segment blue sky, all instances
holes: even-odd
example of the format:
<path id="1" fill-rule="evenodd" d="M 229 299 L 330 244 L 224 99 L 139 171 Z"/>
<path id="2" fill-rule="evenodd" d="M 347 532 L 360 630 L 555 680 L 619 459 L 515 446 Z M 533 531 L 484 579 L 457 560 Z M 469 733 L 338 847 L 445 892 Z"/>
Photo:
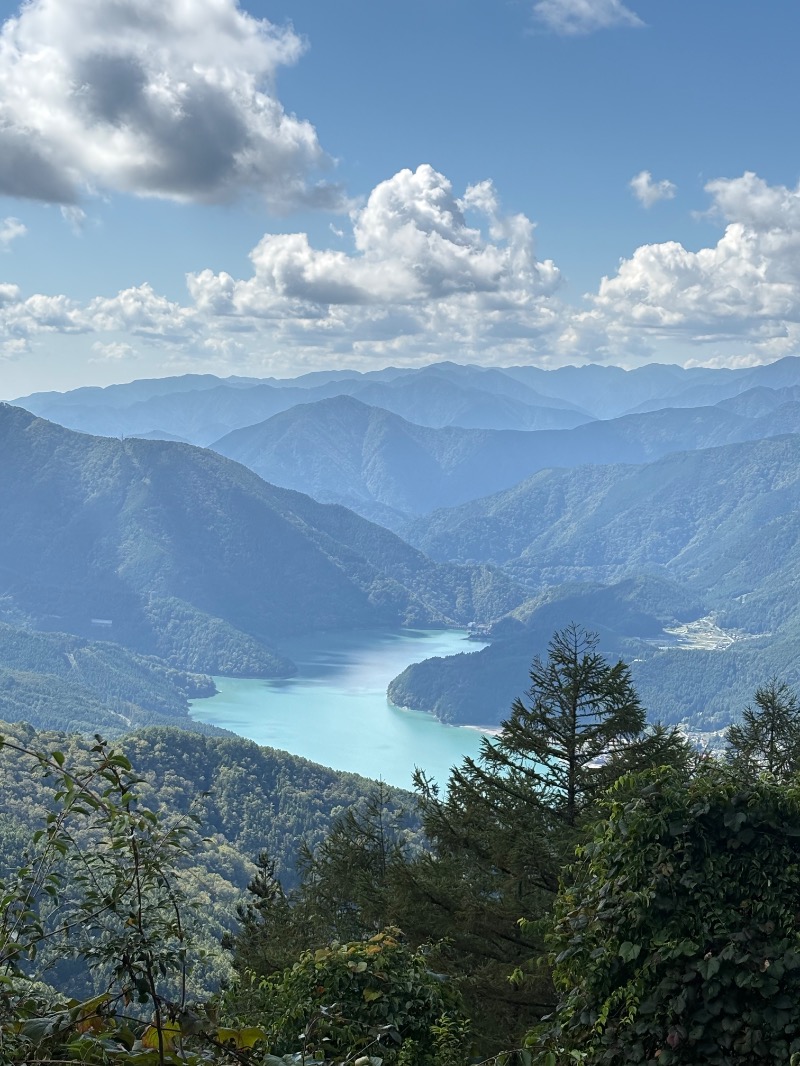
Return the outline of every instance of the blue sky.
<path id="1" fill-rule="evenodd" d="M 0 2 L 0 396 L 192 371 L 280 376 L 333 366 L 417 365 L 443 358 L 497 365 L 529 362 L 549 366 L 593 360 L 635 366 L 650 360 L 744 366 L 800 352 L 800 214 L 796 66 L 800 8 L 793 0 L 507 0 L 301 0 L 236 4 L 233 0 L 32 0 L 24 7 Z"/>

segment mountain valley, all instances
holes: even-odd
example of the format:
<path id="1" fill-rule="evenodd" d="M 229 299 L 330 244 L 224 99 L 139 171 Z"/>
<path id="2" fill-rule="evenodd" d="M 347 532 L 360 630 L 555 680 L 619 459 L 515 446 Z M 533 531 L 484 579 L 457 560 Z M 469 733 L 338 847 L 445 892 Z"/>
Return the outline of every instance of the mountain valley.
<path id="1" fill-rule="evenodd" d="M 555 630 L 574 619 L 601 632 L 607 646 L 630 661 L 653 715 L 706 735 L 726 717 L 715 696 L 721 675 L 742 700 L 763 675 L 762 666 L 793 679 L 798 666 L 793 641 L 800 624 L 796 595 L 800 451 L 800 360 L 784 359 L 775 364 L 730 372 L 651 365 L 629 373 L 613 367 L 488 369 L 443 363 L 419 370 L 319 373 L 287 381 L 186 376 L 27 398 L 31 408 L 84 431 L 101 429 L 113 436 L 86 436 L 6 405 L 0 411 L 4 459 L 0 482 L 7 504 L 1 543 L 4 589 L 0 610 L 10 646 L 26 647 L 36 630 L 49 631 L 47 660 L 77 663 L 76 650 L 54 653 L 54 641 L 82 640 L 79 658 L 105 663 L 87 688 L 87 668 L 35 670 L 25 655 L 5 659 L 7 717 L 17 717 L 23 704 L 78 685 L 65 700 L 65 724 L 94 719 L 105 728 L 177 716 L 187 724 L 187 693 L 214 691 L 208 675 L 290 677 L 295 668 L 280 642 L 303 633 L 404 626 L 461 626 L 489 636 L 492 645 L 476 655 L 411 664 L 389 688 L 392 701 L 454 721 L 496 727 L 525 683 L 528 665 Z M 701 625 L 704 618 L 730 635 L 713 647 L 676 641 L 674 628 Z M 147 662 L 159 694 L 136 680 Z M 213 446 L 205 451 L 172 438 L 181 437 Z M 78 696 L 94 711 L 75 712 Z"/>

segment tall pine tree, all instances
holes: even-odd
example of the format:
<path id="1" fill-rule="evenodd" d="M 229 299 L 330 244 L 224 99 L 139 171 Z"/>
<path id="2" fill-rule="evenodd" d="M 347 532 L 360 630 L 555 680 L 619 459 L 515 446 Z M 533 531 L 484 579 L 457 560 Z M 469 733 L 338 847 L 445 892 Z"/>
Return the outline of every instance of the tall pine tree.
<path id="1" fill-rule="evenodd" d="M 754 706 L 750 705 L 744 710 L 741 723 L 732 725 L 726 733 L 727 746 L 726 753 L 729 760 L 746 772 L 753 773 L 767 772 L 784 779 L 794 777 L 800 769 L 800 707 L 796 693 L 786 684 L 773 677 L 768 683 L 757 690 L 754 696 Z"/>
<path id="2" fill-rule="evenodd" d="M 535 920 L 548 913 L 558 888 L 560 872 L 573 856 L 586 817 L 610 783 L 622 773 L 664 763 L 685 764 L 691 759 L 688 747 L 677 734 L 660 728 L 646 731 L 646 716 L 624 662 L 609 663 L 598 651 L 598 638 L 575 624 L 553 634 L 546 659 L 535 658 L 530 672 L 531 684 L 525 699 L 517 699 L 497 738 L 485 739 L 479 759 L 466 759 L 451 775 L 446 797 L 421 775 L 418 779 L 425 830 L 432 844 L 431 852 L 405 867 L 406 898 L 398 901 L 400 925 L 419 936 L 425 932 L 450 938 L 452 967 L 465 975 L 464 990 L 473 1011 L 490 1020 L 482 1029 L 491 1041 L 520 1037 L 535 1019 L 554 1004 L 550 979 L 537 962 L 546 954 Z"/>

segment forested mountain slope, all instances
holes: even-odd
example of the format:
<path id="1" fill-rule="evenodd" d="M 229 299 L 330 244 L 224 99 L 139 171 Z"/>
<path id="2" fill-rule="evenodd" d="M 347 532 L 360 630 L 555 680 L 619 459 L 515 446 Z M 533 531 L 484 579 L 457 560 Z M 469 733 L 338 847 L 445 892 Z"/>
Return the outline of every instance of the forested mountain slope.
<path id="1" fill-rule="evenodd" d="M 0 534 L 0 579 L 3 583 L 3 618 L 38 628 L 112 639 L 139 652 L 159 655 L 182 669 L 253 676 L 286 676 L 293 665 L 273 649 L 283 635 L 330 629 L 426 624 L 461 624 L 500 617 L 523 598 L 508 579 L 487 569 L 437 565 L 385 530 L 337 507 L 326 507 L 302 495 L 268 485 L 249 470 L 213 453 L 177 443 L 96 438 L 69 431 L 5 404 L 0 407 L 0 487 L 4 511 Z"/>
<path id="2" fill-rule="evenodd" d="M 604 633 L 604 640 L 628 658 L 643 699 L 668 719 L 708 733 L 730 722 L 731 700 L 747 701 L 751 692 L 773 674 L 794 685 L 800 673 L 800 437 L 793 435 L 695 452 L 677 453 L 651 464 L 542 471 L 510 491 L 417 521 L 412 531 L 415 541 L 441 557 L 493 560 L 535 590 L 571 583 L 544 593 L 495 628 L 496 643 L 473 657 L 434 661 L 410 667 L 391 687 L 392 698 L 401 704 L 434 711 L 447 719 L 492 723 L 503 718 L 509 697 L 523 684 L 531 654 L 542 648 L 551 630 L 576 619 Z"/>
<path id="3" fill-rule="evenodd" d="M 200 816 L 202 835 L 208 838 L 196 859 L 199 891 L 210 891 L 217 903 L 236 900 L 253 872 L 252 861 L 262 849 L 268 850 L 286 886 L 295 882 L 299 843 L 305 839 L 312 847 L 325 835 L 332 817 L 363 798 L 375 783 L 360 776 L 328 769 L 287 753 L 261 747 L 251 741 L 233 736 L 207 736 L 177 728 L 151 727 L 122 737 L 113 745 L 127 755 L 143 778 L 139 793 L 144 804 L 164 811 L 170 821 L 191 811 Z M 32 775 L 14 752 L 0 748 L 0 770 L 5 786 L 0 793 L 0 876 L 13 862 L 13 841 L 29 840 L 31 832 L 40 827 L 51 804 L 51 788 Z M 0 721 L 0 734 L 44 751 L 60 750 L 69 756 L 88 750 L 89 741 L 79 736 L 51 730 L 34 731 L 31 727 Z M 410 807 L 411 797 L 402 790 L 385 788 L 392 807 Z"/>
<path id="4" fill-rule="evenodd" d="M 567 581 L 613 581 L 638 572 L 661 573 L 700 591 L 736 625 L 757 625 L 762 632 L 797 610 L 796 598 L 786 594 L 796 584 L 800 557 L 800 435 L 787 436 L 671 455 L 650 464 L 634 466 L 587 466 L 571 470 L 544 470 L 511 490 L 418 520 L 409 531 L 413 542 L 437 558 L 483 560 L 502 565 L 535 588 Z"/>
<path id="5" fill-rule="evenodd" d="M 323 502 L 337 502 L 402 533 L 407 516 L 456 505 L 509 488 L 540 469 L 586 464 L 640 463 L 680 450 L 699 449 L 800 430 L 800 404 L 791 402 L 752 417 L 717 407 L 659 411 L 584 424 L 573 429 L 528 431 L 422 427 L 346 395 L 294 407 L 259 424 L 235 431 L 213 444 L 213 449 L 249 467 L 268 481 L 306 492 Z"/>
<path id="6" fill-rule="evenodd" d="M 139 655 L 109 641 L 91 641 L 63 633 L 44 633 L 0 623 L 0 720 L 28 722 L 37 728 L 53 728 L 114 736 L 142 725 L 175 723 L 213 732 L 213 727 L 194 725 L 188 719 L 188 699 L 214 694 L 212 678 L 173 669 L 156 657 Z"/>

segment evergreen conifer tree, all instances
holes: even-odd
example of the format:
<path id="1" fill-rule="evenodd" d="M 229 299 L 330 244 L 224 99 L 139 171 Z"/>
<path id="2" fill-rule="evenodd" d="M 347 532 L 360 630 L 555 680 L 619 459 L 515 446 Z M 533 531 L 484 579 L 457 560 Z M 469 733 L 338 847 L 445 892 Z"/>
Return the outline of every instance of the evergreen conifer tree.
<path id="1" fill-rule="evenodd" d="M 546 954 L 536 920 L 548 913 L 558 888 L 561 870 L 573 857 L 585 819 L 609 784 L 622 773 L 664 763 L 685 766 L 691 758 L 687 744 L 675 733 L 659 727 L 647 732 L 645 713 L 624 662 L 609 663 L 598 650 L 598 637 L 575 624 L 553 634 L 546 659 L 534 658 L 526 700 L 517 699 L 497 738 L 486 739 L 479 759 L 467 759 L 452 772 L 446 797 L 422 775 L 418 776 L 424 824 L 433 851 L 405 867 L 406 899 L 398 898 L 398 922 L 406 931 L 450 938 L 452 966 L 466 975 L 465 992 L 472 1011 L 490 1019 L 482 1030 L 488 1041 L 518 1036 L 553 1003 L 549 977 L 536 962 Z"/>
<path id="2" fill-rule="evenodd" d="M 759 688 L 754 695 L 754 704 L 745 708 L 741 723 L 730 726 L 726 734 L 728 759 L 746 772 L 757 773 L 765 771 L 785 780 L 794 776 L 800 769 L 800 707 L 796 693 L 786 684 L 773 677 L 767 684 Z"/>

